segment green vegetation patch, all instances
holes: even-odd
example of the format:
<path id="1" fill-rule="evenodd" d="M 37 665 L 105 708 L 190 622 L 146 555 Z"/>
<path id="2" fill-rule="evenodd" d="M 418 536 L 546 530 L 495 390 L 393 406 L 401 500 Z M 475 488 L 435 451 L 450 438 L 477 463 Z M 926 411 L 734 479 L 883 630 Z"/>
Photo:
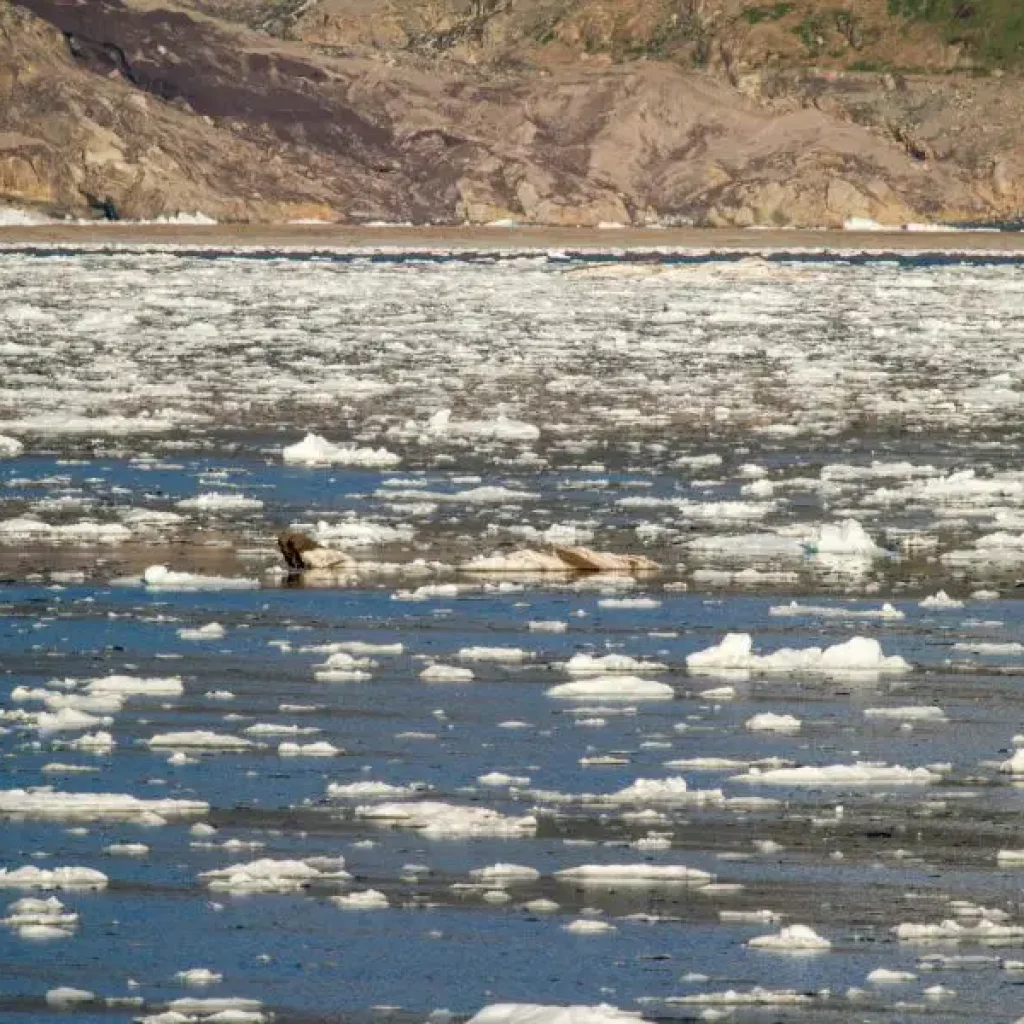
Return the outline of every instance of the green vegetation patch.
<path id="1" fill-rule="evenodd" d="M 963 45 L 973 58 L 983 66 L 998 67 L 1024 64 L 1024 3 L 1020 0 L 886 0 L 889 14 L 911 21 L 924 22 L 936 25 L 946 43 Z"/>
<path id="2" fill-rule="evenodd" d="M 788 2 L 778 2 L 767 6 L 752 6 L 743 8 L 741 15 L 749 24 L 754 25 L 767 21 L 779 21 L 793 10 L 793 4 Z"/>

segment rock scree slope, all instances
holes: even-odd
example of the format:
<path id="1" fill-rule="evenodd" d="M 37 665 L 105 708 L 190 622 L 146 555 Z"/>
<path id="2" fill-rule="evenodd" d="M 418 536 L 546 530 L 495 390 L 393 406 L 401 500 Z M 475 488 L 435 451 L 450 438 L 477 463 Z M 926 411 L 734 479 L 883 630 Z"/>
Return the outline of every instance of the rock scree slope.
<path id="1" fill-rule="evenodd" d="M 0 201 L 50 214 L 141 219 L 199 213 L 222 221 L 304 221 L 449 223 L 506 221 L 552 225 L 650 224 L 840 226 L 853 217 L 889 223 L 1015 221 L 1024 202 L 1024 92 L 1010 52 L 997 59 L 980 33 L 923 18 L 908 0 L 824 6 L 812 2 L 747 5 L 711 0 L 380 0 L 8 0 L 0 6 Z"/>

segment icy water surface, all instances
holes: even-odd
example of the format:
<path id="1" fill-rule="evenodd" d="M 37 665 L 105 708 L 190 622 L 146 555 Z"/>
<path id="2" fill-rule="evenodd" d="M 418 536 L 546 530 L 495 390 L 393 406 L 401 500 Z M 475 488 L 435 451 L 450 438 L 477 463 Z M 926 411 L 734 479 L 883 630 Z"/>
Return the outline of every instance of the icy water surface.
<path id="1" fill-rule="evenodd" d="M 610 1004 L 652 1020 L 1013 1021 L 1024 1011 L 1024 750 L 1024 604 L 1024 474 L 1018 460 L 1024 399 L 1024 269 L 1012 259 L 852 256 L 478 256 L 12 250 L 0 253 L 0 533 L 2 708 L 0 1020 L 40 1024 L 147 1020 L 160 1024 L 462 1019 L 493 1003 Z M 557 543 L 643 553 L 663 567 L 642 577 L 482 575 L 463 571 L 471 559 Z M 273 534 L 293 524 L 360 560 L 349 575 L 289 578 L 279 569 Z"/>

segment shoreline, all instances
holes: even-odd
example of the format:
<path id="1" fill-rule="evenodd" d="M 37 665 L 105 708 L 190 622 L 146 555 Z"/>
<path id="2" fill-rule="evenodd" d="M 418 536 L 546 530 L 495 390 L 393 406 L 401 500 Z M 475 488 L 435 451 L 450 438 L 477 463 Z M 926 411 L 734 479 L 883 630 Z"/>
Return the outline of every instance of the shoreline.
<path id="1" fill-rule="evenodd" d="M 90 248 L 148 246 L 219 248 L 355 250 L 541 252 L 552 250 L 589 251 L 720 251 L 756 253 L 766 251 L 938 253 L 986 253 L 1024 256 L 1024 232 L 949 230 L 910 231 L 778 230 L 685 228 L 656 229 L 620 228 L 485 227 L 438 227 L 314 225 L 220 225 L 95 223 L 0 226 L 0 250 L 49 246 Z"/>

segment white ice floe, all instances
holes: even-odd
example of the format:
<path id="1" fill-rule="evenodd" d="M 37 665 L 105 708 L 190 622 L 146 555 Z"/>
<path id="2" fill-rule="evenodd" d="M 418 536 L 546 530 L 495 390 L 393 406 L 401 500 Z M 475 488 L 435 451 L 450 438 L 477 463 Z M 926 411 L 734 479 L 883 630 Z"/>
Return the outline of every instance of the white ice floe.
<path id="1" fill-rule="evenodd" d="M 670 685 L 637 676 L 614 674 L 608 675 L 583 677 L 572 682 L 557 685 L 546 690 L 546 695 L 553 698 L 566 699 L 640 700 L 658 700 L 673 699 L 674 691 Z"/>
<path id="2" fill-rule="evenodd" d="M 21 938 L 30 939 L 60 938 L 70 936 L 78 926 L 79 917 L 77 913 L 71 912 L 54 896 L 44 899 L 33 897 L 25 897 L 10 904 L 7 909 L 7 915 L 0 923 L 16 932 Z"/>
<path id="3" fill-rule="evenodd" d="M 1024 927 L 984 919 L 971 923 L 966 923 L 950 918 L 934 924 L 904 922 L 891 929 L 899 941 L 924 943 L 939 942 L 959 942 L 964 941 L 995 945 L 1018 945 L 1024 937 Z"/>
<path id="4" fill-rule="evenodd" d="M 450 666 L 436 663 L 420 672 L 419 677 L 426 682 L 442 682 L 461 683 L 474 681 L 474 674 L 471 669 L 454 666 Z"/>
<path id="5" fill-rule="evenodd" d="M 470 1019 L 466 1024 L 638 1024 L 642 1019 L 639 1013 L 624 1011 L 608 1005 L 570 1005 L 566 1006 L 516 1003 L 500 1003 L 486 1006 Z"/>
<path id="6" fill-rule="evenodd" d="M 389 906 L 387 896 L 378 890 L 368 889 L 331 897 L 331 903 L 342 909 L 362 910 L 385 909 Z"/>
<path id="7" fill-rule="evenodd" d="M 194 628 L 182 628 L 177 631 L 178 635 L 181 639 L 194 640 L 210 640 L 221 639 L 227 634 L 224 626 L 216 622 L 211 622 L 203 626 Z"/>
<path id="8" fill-rule="evenodd" d="M 421 784 L 398 786 L 382 782 L 368 780 L 352 783 L 329 783 L 326 790 L 328 798 L 335 799 L 390 799 L 413 798 L 423 793 L 425 787 Z"/>
<path id="9" fill-rule="evenodd" d="M 943 709 L 937 706 L 927 705 L 910 705 L 906 706 L 864 708 L 863 714 L 866 718 L 879 719 L 892 719 L 904 722 L 922 722 L 943 723 L 947 721 L 946 715 Z"/>
<path id="10" fill-rule="evenodd" d="M 674 776 L 662 779 L 639 778 L 627 787 L 607 795 L 593 798 L 598 801 L 619 804 L 668 804 L 680 806 L 700 806 L 719 803 L 723 800 L 722 790 L 690 790 L 684 777 Z"/>
<path id="11" fill-rule="evenodd" d="M 187 985 L 199 987 L 218 983 L 224 979 L 222 973 L 206 968 L 192 968 L 176 972 L 175 979 Z"/>
<path id="12" fill-rule="evenodd" d="M 184 689 L 181 677 L 141 677 L 114 674 L 92 680 L 84 687 L 90 695 L 116 695 L 124 697 L 170 697 L 182 695 Z"/>
<path id="13" fill-rule="evenodd" d="M 66 986 L 60 986 L 47 991 L 45 995 L 45 1001 L 49 1005 L 61 1008 L 72 1008 L 76 1005 L 96 1001 L 96 996 L 92 991 Z"/>
<path id="14" fill-rule="evenodd" d="M 4 868 L 0 869 L 0 888 L 10 888 L 52 890 L 94 890 L 106 888 L 109 880 L 104 873 L 91 868 L 72 866 L 64 866 L 51 869 L 42 869 L 32 865 L 14 869 Z"/>
<path id="15" fill-rule="evenodd" d="M 895 985 L 911 983 L 917 980 L 917 975 L 911 972 L 895 970 L 884 968 L 875 968 L 866 977 L 866 981 L 871 984 L 878 985 Z"/>
<path id="16" fill-rule="evenodd" d="M 344 870 L 344 858 L 312 858 L 305 860 L 277 860 L 267 858 L 204 872 L 198 875 L 211 889 L 240 892 L 282 892 L 302 888 L 314 883 L 343 883 L 351 879 L 351 875 Z"/>
<path id="17" fill-rule="evenodd" d="M 680 885 L 696 887 L 706 886 L 714 876 L 701 870 L 679 865 L 659 865 L 644 863 L 640 864 L 588 864 L 555 872 L 554 877 L 559 880 L 593 887 L 630 885 L 641 886 Z"/>
<path id="18" fill-rule="evenodd" d="M 713 1006 L 803 1006 L 812 1004 L 815 997 L 811 994 L 789 989 L 772 989 L 756 986 L 747 990 L 736 990 L 730 989 L 718 992 L 693 994 L 684 996 L 669 996 L 665 1001 L 670 1004 Z M 704 1019 L 715 1020 L 715 1016 Z"/>
<path id="19" fill-rule="evenodd" d="M 206 801 L 179 799 L 140 799 L 129 794 L 113 793 L 71 793 L 55 791 L 48 787 L 34 789 L 0 790 L 0 815 L 21 819 L 119 821 L 137 819 L 144 815 L 158 815 L 162 818 L 192 817 L 207 814 L 211 806 Z"/>
<path id="20" fill-rule="evenodd" d="M 500 886 L 527 883 L 535 881 L 540 878 L 540 872 L 535 868 L 514 864 L 500 862 L 486 867 L 471 870 L 469 874 L 474 881 L 487 884 Z"/>
<path id="21" fill-rule="evenodd" d="M 143 742 L 152 748 L 159 749 L 165 748 L 174 749 L 204 749 L 224 751 L 249 749 L 254 746 L 252 741 L 242 737 L 203 730 L 192 730 L 190 731 L 179 731 L 157 734 Z"/>
<path id="22" fill-rule="evenodd" d="M 176 503 L 176 507 L 183 509 L 201 512 L 236 512 L 255 511 L 263 508 L 263 501 L 235 493 L 206 492 L 200 494 L 193 498 L 180 500 Z"/>
<path id="23" fill-rule="evenodd" d="M 721 672 L 743 671 L 770 674 L 822 673 L 826 674 L 903 673 L 911 671 L 912 666 L 899 655 L 885 656 L 878 641 L 867 637 L 854 637 L 847 641 L 826 648 L 812 647 L 799 649 L 783 648 L 766 655 L 753 654 L 753 639 L 748 633 L 730 633 L 717 645 L 689 655 L 686 660 L 688 671 L 697 674 L 717 674 Z"/>
<path id="24" fill-rule="evenodd" d="M 950 610 L 964 608 L 964 602 L 950 597 L 945 590 L 940 590 L 933 595 L 927 596 L 918 603 L 921 608 L 935 610 Z"/>
<path id="25" fill-rule="evenodd" d="M 514 664 L 520 663 L 531 657 L 531 653 L 520 648 L 474 646 L 460 649 L 456 656 L 462 660 Z"/>
<path id="26" fill-rule="evenodd" d="M 883 603 L 880 608 L 859 609 L 840 606 L 801 605 L 795 600 L 785 605 L 770 606 L 769 615 L 780 617 L 812 617 L 846 619 L 903 620 L 906 614 L 889 603 Z"/>
<path id="27" fill-rule="evenodd" d="M 482 785 L 496 787 L 506 786 L 511 787 L 528 786 L 531 779 L 527 776 L 517 776 L 495 771 L 478 776 L 477 782 Z"/>
<path id="28" fill-rule="evenodd" d="M 787 786 L 881 786 L 927 785 L 940 782 L 944 776 L 941 772 L 925 767 L 910 768 L 899 765 L 889 765 L 879 762 L 857 762 L 849 765 L 841 764 L 818 766 L 807 765 L 798 767 L 763 769 L 753 766 L 745 773 L 731 777 L 731 781 Z"/>
<path id="29" fill-rule="evenodd" d="M 1018 747 L 1014 752 L 1012 756 L 1000 763 L 999 768 L 1001 772 L 1017 776 L 1024 776 L 1024 747 Z"/>
<path id="30" fill-rule="evenodd" d="M 814 554 L 831 555 L 873 557 L 886 553 L 869 536 L 858 521 L 853 519 L 846 519 L 836 524 L 823 524 L 807 544 L 807 549 Z"/>
<path id="31" fill-rule="evenodd" d="M 204 575 L 178 571 L 173 571 L 162 565 L 151 565 L 143 572 L 143 581 L 150 589 L 182 590 L 254 589 L 260 586 L 259 580 L 251 578 Z"/>
<path id="32" fill-rule="evenodd" d="M 744 723 L 744 727 L 749 731 L 755 731 L 786 733 L 794 733 L 799 731 L 801 727 L 801 720 L 789 714 L 780 715 L 769 712 L 763 712 L 753 716 Z"/>
<path id="33" fill-rule="evenodd" d="M 487 420 L 457 420 L 452 418 L 452 409 L 439 409 L 429 418 L 426 429 L 428 435 L 438 438 L 465 438 L 504 442 L 532 442 L 540 437 L 540 429 L 532 424 L 511 419 L 500 413 L 494 418 Z"/>
<path id="34" fill-rule="evenodd" d="M 393 468 L 401 462 L 401 457 L 385 449 L 360 448 L 354 445 L 334 444 L 319 435 L 307 433 L 301 441 L 281 449 L 284 463 L 311 466 L 323 466 L 338 465 L 362 468 Z"/>
<path id="35" fill-rule="evenodd" d="M 358 806 L 354 811 L 358 818 L 389 826 L 412 828 L 429 838 L 459 838 L 481 836 L 511 838 L 535 835 L 537 820 L 531 815 L 519 817 L 505 816 L 490 808 L 475 806 L 467 807 L 432 801 L 409 803 L 384 803 Z"/>
<path id="36" fill-rule="evenodd" d="M 794 924 L 782 928 L 778 933 L 760 936 L 748 940 L 747 945 L 752 948 L 780 951 L 795 951 L 800 952 L 823 951 L 831 948 L 831 941 L 819 935 L 809 926 Z"/>
<path id="37" fill-rule="evenodd" d="M 461 565 L 460 569 L 465 572 L 496 573 L 568 573 L 572 571 L 562 559 L 553 553 L 525 549 L 506 553 L 497 553 L 487 556 L 479 556 Z"/>
<path id="38" fill-rule="evenodd" d="M 572 934 L 585 935 L 592 935 L 610 932 L 616 930 L 615 926 L 608 922 L 593 918 L 580 918 L 562 926 L 563 930 Z"/>
<path id="39" fill-rule="evenodd" d="M 0 435 L 0 458 L 14 458 L 22 454 L 24 450 L 24 444 L 18 439 L 5 435 Z"/>
<path id="40" fill-rule="evenodd" d="M 565 663 L 564 669 L 568 674 L 584 676 L 595 675 L 607 675 L 618 672 L 627 673 L 656 672 L 663 671 L 668 667 L 660 662 L 645 661 L 625 655 L 613 654 L 598 656 L 582 653 L 576 653 Z"/>
<path id="41" fill-rule="evenodd" d="M 15 544 L 28 540 L 59 544 L 77 544 L 86 546 L 100 544 L 118 544 L 132 539 L 132 531 L 120 523 L 100 523 L 90 520 L 82 520 L 78 522 L 52 525 L 31 516 L 21 517 L 0 521 L 0 544 Z"/>
<path id="42" fill-rule="evenodd" d="M 281 742 L 277 749 L 278 755 L 284 757 L 333 757 L 344 753 L 344 751 L 327 741 L 319 741 L 306 744 L 291 742 Z"/>
<path id="43" fill-rule="evenodd" d="M 107 845 L 104 849 L 105 853 L 116 856 L 122 856 L 143 857 L 148 855 L 150 851 L 150 846 L 140 843 L 116 843 Z"/>
<path id="44" fill-rule="evenodd" d="M 603 598 L 598 600 L 598 607 L 609 609 L 634 609 L 641 610 L 657 608 L 661 606 L 661 601 L 652 598 L 640 597 L 628 597 L 624 598 Z"/>

